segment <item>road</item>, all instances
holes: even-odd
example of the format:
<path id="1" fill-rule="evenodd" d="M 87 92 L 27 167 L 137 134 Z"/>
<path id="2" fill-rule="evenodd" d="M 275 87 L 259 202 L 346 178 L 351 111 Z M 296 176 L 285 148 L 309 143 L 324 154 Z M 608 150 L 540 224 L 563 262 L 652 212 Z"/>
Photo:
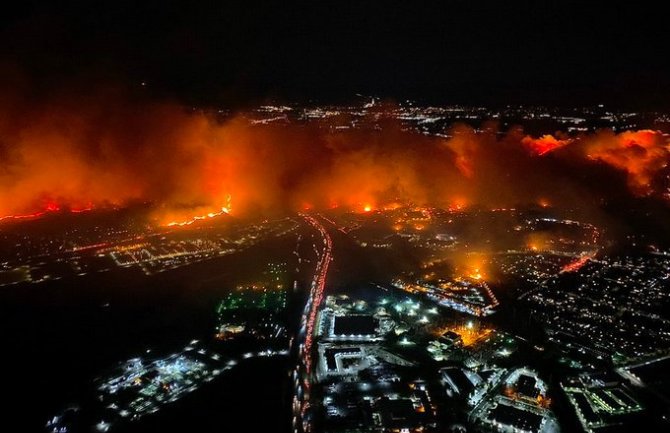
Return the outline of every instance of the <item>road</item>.
<path id="1" fill-rule="evenodd" d="M 301 325 L 298 338 L 295 342 L 299 345 L 297 365 L 293 373 L 295 391 L 293 401 L 293 428 L 295 433 L 312 431 L 312 424 L 309 401 L 313 368 L 313 351 L 314 329 L 318 314 L 319 308 L 323 300 L 327 274 L 332 258 L 332 239 L 323 225 L 315 218 L 309 215 L 303 214 L 305 221 L 319 232 L 324 246 L 320 254 L 317 247 L 318 260 L 310 288 L 310 292 L 301 319 Z"/>

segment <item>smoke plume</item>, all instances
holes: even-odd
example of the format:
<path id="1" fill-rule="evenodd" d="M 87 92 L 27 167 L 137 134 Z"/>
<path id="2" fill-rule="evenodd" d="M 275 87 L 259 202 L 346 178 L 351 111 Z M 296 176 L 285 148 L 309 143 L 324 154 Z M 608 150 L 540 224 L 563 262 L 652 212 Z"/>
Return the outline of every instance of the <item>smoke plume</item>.
<path id="1" fill-rule="evenodd" d="M 0 215 L 22 215 L 55 208 L 75 210 L 150 201 L 157 206 L 161 223 L 224 210 L 237 214 L 337 207 L 360 209 L 401 201 L 444 206 L 484 205 L 494 207 L 533 203 L 572 206 L 607 197 L 626 188 L 631 196 L 664 197 L 667 187 L 668 143 L 661 133 L 648 130 L 618 133 L 606 130 L 589 135 L 529 137 L 516 127 L 500 134 L 494 123 L 476 131 L 467 125 L 455 125 L 445 132 L 450 138 L 433 137 L 410 131 L 398 122 L 385 119 L 380 128 L 378 113 L 358 121 L 357 128 L 335 129 L 322 122 L 294 122 L 278 124 L 255 124 L 243 113 L 224 119 L 174 105 L 130 101 L 112 91 L 94 96 L 33 101 L 9 93 L 0 106 Z M 611 179 L 594 186 L 594 171 Z"/>

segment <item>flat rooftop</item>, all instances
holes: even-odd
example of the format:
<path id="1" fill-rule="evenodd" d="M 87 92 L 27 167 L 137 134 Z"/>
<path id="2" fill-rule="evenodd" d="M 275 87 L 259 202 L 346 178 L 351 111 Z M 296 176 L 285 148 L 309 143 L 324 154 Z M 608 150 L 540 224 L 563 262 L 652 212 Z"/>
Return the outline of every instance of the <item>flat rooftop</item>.
<path id="1" fill-rule="evenodd" d="M 334 335 L 363 335 L 367 336 L 376 335 L 377 321 L 373 316 L 367 315 L 349 315 L 345 316 L 338 316 L 334 317 Z"/>
<path id="2" fill-rule="evenodd" d="M 534 413 L 519 409 L 515 407 L 503 404 L 499 404 L 488 414 L 488 419 L 525 431 L 536 432 L 539 430 L 543 417 Z"/>
<path id="3" fill-rule="evenodd" d="M 455 367 L 443 370 L 442 374 L 448 377 L 458 389 L 459 394 L 467 395 L 474 389 L 474 385 L 460 368 Z"/>
<path id="4" fill-rule="evenodd" d="M 403 428 L 416 426 L 417 420 L 417 415 L 415 411 L 411 400 L 406 398 L 401 398 L 399 399 L 382 399 L 377 403 L 377 407 L 380 413 L 382 421 L 382 425 L 386 428 Z"/>
<path id="5" fill-rule="evenodd" d="M 361 349 L 356 347 L 346 347 L 344 348 L 329 348 L 325 350 L 324 357 L 325 355 L 328 370 L 332 371 L 337 369 L 336 355 L 341 354 L 360 354 Z"/>
<path id="6" fill-rule="evenodd" d="M 518 379 L 516 386 L 518 392 L 523 395 L 532 398 L 537 398 L 539 394 L 539 391 L 536 387 L 537 380 L 531 376 L 525 375 L 521 375 Z"/>

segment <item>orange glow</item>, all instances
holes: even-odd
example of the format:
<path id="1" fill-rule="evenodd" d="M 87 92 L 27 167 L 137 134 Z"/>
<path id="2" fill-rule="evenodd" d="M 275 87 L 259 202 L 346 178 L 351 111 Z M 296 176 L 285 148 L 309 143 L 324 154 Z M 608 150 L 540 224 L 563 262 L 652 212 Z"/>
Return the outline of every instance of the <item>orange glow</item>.
<path id="1" fill-rule="evenodd" d="M 438 328 L 434 334 L 440 336 L 449 331 L 453 332 L 461 338 L 463 347 L 468 347 L 480 342 L 484 341 L 492 335 L 493 329 L 474 324 L 462 324 L 460 325 L 454 325 Z"/>
<path id="2" fill-rule="evenodd" d="M 448 210 L 453 211 L 460 211 L 464 210 L 467 206 L 467 200 L 464 198 L 460 197 L 458 198 L 453 198 L 451 202 L 448 207 Z"/>
<path id="3" fill-rule="evenodd" d="M 528 148 L 533 153 L 539 156 L 545 155 L 553 151 L 569 144 L 572 140 L 567 139 L 563 140 L 555 138 L 554 136 L 548 134 L 536 139 L 529 136 L 524 137 L 522 140 L 522 144 Z"/>
<path id="4" fill-rule="evenodd" d="M 397 202 L 391 202 L 386 204 L 382 207 L 384 211 L 388 211 L 395 210 L 403 206 L 401 203 Z"/>
<path id="5" fill-rule="evenodd" d="M 553 241 L 552 237 L 550 234 L 542 232 L 535 232 L 527 235 L 525 240 L 526 242 L 526 248 L 531 251 L 535 252 L 551 250 L 552 249 Z"/>
<path id="6" fill-rule="evenodd" d="M 94 205 L 90 204 L 88 206 L 80 208 L 72 208 L 71 207 L 70 212 L 75 213 L 80 213 L 87 212 L 93 210 L 93 206 Z"/>
<path id="7" fill-rule="evenodd" d="M 167 214 L 159 215 L 158 218 L 161 222 L 161 225 L 172 227 L 179 227 L 188 226 L 200 221 L 215 218 L 224 215 L 230 214 L 232 210 L 232 197 L 229 193 L 226 197 L 226 202 L 225 206 L 219 208 L 209 209 L 205 207 L 197 208 L 193 209 L 189 208 L 184 211 L 178 212 L 173 211 L 168 211 Z"/>
<path id="8" fill-rule="evenodd" d="M 60 206 L 56 203 L 54 202 L 50 202 L 46 205 L 45 210 L 47 212 L 56 212 L 60 210 Z"/>
<path id="9" fill-rule="evenodd" d="M 474 254 L 462 255 L 458 255 L 451 257 L 451 259 L 455 266 L 456 278 L 468 278 L 479 281 L 486 281 L 487 277 L 487 255 L 484 253 L 472 253 Z"/>
<path id="10" fill-rule="evenodd" d="M 31 219 L 38 218 L 46 214 L 48 212 L 46 211 L 42 211 L 40 212 L 36 212 L 31 214 L 15 215 L 8 215 L 2 216 L 0 217 L 0 221 L 9 220 L 14 220 Z"/>
<path id="11" fill-rule="evenodd" d="M 474 279 L 477 280 L 481 280 L 483 277 L 479 268 L 474 268 L 469 276 Z"/>
<path id="12" fill-rule="evenodd" d="M 588 255 L 584 255 L 573 261 L 567 264 L 561 269 L 561 273 L 566 273 L 575 272 L 582 268 L 587 262 L 594 257 Z"/>
<path id="13" fill-rule="evenodd" d="M 628 131 L 618 134 L 608 131 L 601 131 L 585 140 L 585 149 L 587 157 L 594 160 L 606 163 L 615 168 L 626 172 L 628 177 L 628 185 L 634 194 L 642 196 L 648 195 L 653 192 L 652 182 L 656 175 L 667 167 L 670 154 L 668 150 L 668 144 L 661 131 L 641 130 L 639 131 Z"/>
<path id="14" fill-rule="evenodd" d="M 51 202 L 47 203 L 42 211 L 26 214 L 12 215 L 8 215 L 0 216 L 0 222 L 7 220 L 24 220 L 37 219 L 42 217 L 50 213 L 56 213 L 61 211 L 61 207 L 55 203 Z M 73 213 L 80 213 L 87 212 L 93 210 L 92 206 L 82 208 L 72 208 L 67 211 Z"/>
<path id="15" fill-rule="evenodd" d="M 357 118 L 358 127 L 336 131 L 324 127 L 325 120 L 295 124 L 253 124 L 243 112 L 225 119 L 172 104 L 142 104 L 122 96 L 46 99 L 34 104 L 32 95 L 13 95 L 0 101 L 0 219 L 38 218 L 46 212 L 68 211 L 78 212 L 96 208 L 120 207 L 135 203 L 149 203 L 159 209 L 153 219 L 161 224 L 188 225 L 191 221 L 230 211 L 225 198 L 228 193 L 235 197 L 235 216 L 337 207 L 358 212 L 395 208 L 399 203 L 461 211 L 472 205 L 506 209 L 518 203 L 536 202 L 539 196 L 556 207 L 588 202 L 579 188 L 593 166 L 601 164 L 625 175 L 633 195 L 662 195 L 668 189 L 664 182 L 669 156 L 667 139 L 658 131 L 599 132 L 572 137 L 558 133 L 537 138 L 521 135 L 518 130 L 499 131 L 492 127 L 477 129 L 464 125 L 455 125 L 439 136 L 430 136 L 406 129 L 401 122 L 390 120 L 380 131 L 375 116 Z"/>
<path id="16" fill-rule="evenodd" d="M 175 220 L 162 224 L 169 227 L 179 226 L 180 227 L 191 225 L 199 221 L 214 218 L 231 213 L 229 209 L 223 206 L 219 211 L 205 213 L 207 214 L 190 216 L 183 220 Z"/>

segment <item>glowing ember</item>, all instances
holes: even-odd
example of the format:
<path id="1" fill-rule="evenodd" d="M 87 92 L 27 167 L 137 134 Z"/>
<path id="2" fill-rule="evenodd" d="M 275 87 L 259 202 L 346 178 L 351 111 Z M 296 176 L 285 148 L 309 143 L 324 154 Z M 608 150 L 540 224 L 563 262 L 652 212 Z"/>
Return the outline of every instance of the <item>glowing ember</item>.
<path id="1" fill-rule="evenodd" d="M 230 214 L 230 210 L 226 207 L 222 207 L 220 211 L 216 212 L 211 212 L 204 215 L 198 215 L 194 216 L 189 219 L 181 221 L 173 221 L 166 224 L 167 227 L 181 226 L 179 227 L 191 225 L 199 221 L 214 218 L 226 214 Z"/>
<path id="2" fill-rule="evenodd" d="M 477 280 L 481 280 L 483 277 L 481 273 L 479 268 L 475 268 L 469 276 L 470 276 L 470 278 Z"/>
<path id="3" fill-rule="evenodd" d="M 91 204 L 89 204 L 85 207 L 78 208 L 80 207 L 74 207 L 70 208 L 70 212 L 73 213 L 79 213 L 88 212 L 93 210 L 93 205 Z"/>
<path id="4" fill-rule="evenodd" d="M 536 139 L 528 136 L 522 140 L 522 144 L 528 148 L 533 153 L 539 156 L 545 155 L 555 150 L 565 146 L 571 142 L 571 140 L 561 140 L 556 138 L 552 135 L 545 135 Z"/>
<path id="5" fill-rule="evenodd" d="M 462 211 L 467 205 L 467 201 L 463 198 L 457 198 L 452 201 L 452 203 L 448 206 L 448 210 L 453 212 L 458 211 Z"/>
<path id="6" fill-rule="evenodd" d="M 478 281 L 484 281 L 489 277 L 488 266 L 488 259 L 485 253 L 474 253 L 463 256 L 456 256 L 452 257 L 455 265 L 455 276 L 461 278 L 470 279 Z"/>
<path id="7" fill-rule="evenodd" d="M 576 260 L 569 263 L 564 266 L 563 267 L 560 272 L 562 273 L 571 272 L 575 272 L 582 268 L 588 261 L 592 259 L 593 256 L 585 255 L 580 257 Z"/>
<path id="8" fill-rule="evenodd" d="M 47 212 L 56 212 L 60 210 L 60 208 L 57 203 L 51 202 L 46 205 L 45 210 Z"/>
<path id="9" fill-rule="evenodd" d="M 37 219 L 42 217 L 48 214 L 61 212 L 61 208 L 58 204 L 53 202 L 49 202 L 44 208 L 43 210 L 31 213 L 25 214 L 21 214 L 0 216 L 0 222 L 8 220 L 24 220 Z M 72 213 L 80 213 L 87 212 L 93 210 L 92 206 L 84 208 L 72 208 L 66 211 Z"/>
<path id="10" fill-rule="evenodd" d="M 47 211 L 40 211 L 42 212 L 31 213 L 33 214 L 15 215 L 8 215 L 0 217 L 0 221 L 8 220 L 12 220 L 12 219 L 16 220 L 27 219 L 39 218 L 47 213 Z"/>

